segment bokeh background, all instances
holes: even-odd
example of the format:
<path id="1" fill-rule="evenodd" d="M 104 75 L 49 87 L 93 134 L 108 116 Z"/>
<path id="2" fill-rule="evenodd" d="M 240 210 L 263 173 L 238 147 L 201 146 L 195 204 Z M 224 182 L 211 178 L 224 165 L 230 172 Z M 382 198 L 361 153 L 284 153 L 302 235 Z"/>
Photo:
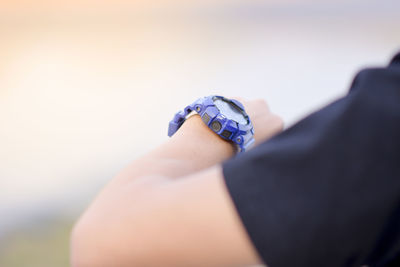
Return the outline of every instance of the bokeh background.
<path id="1" fill-rule="evenodd" d="M 276 113 L 281 114 L 287 126 L 316 109 L 345 94 L 353 77 L 361 67 L 385 65 L 400 47 L 400 1 L 394 0 L 297 0 L 212 0 L 170 0 L 94 1 L 86 0 L 54 1 L 2 0 L 0 4 L 0 267 L 29 266 L 68 266 L 68 237 L 72 224 L 101 187 L 120 169 L 141 154 L 167 139 L 166 135 L 168 122 L 176 111 L 200 96 L 212 94 L 250 98 L 265 98 Z"/>

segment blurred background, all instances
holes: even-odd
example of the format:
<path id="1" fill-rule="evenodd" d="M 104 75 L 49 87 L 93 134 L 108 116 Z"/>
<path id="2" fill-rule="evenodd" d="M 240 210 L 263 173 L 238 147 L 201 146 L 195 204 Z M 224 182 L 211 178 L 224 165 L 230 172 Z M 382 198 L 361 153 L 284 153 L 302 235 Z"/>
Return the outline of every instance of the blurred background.
<path id="1" fill-rule="evenodd" d="M 0 2 L 0 267 L 29 266 L 68 266 L 68 237 L 72 224 L 101 187 L 125 165 L 146 151 L 166 140 L 167 126 L 174 113 L 200 96 L 212 94 L 250 98 L 265 98 L 273 111 L 281 115 L 287 126 L 316 109 L 345 94 L 353 77 L 360 68 L 386 64 L 400 48 L 400 2 L 395 0 L 291 0 L 171 0 L 93 1 L 89 0 L 51 1 L 5 0 Z"/>

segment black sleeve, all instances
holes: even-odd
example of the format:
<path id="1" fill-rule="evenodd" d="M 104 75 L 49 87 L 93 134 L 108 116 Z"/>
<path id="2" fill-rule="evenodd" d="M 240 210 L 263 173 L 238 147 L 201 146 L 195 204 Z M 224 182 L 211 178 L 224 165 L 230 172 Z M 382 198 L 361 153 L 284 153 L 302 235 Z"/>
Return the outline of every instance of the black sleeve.
<path id="1" fill-rule="evenodd" d="M 312 114 L 285 131 L 243 155 L 239 155 L 223 164 L 223 171 L 226 185 L 248 234 L 262 259 L 269 267 L 290 266 L 359 266 L 363 264 L 374 266 L 383 266 L 394 260 L 400 249 L 400 53 L 387 68 L 363 70 L 357 75 L 347 96 Z"/>

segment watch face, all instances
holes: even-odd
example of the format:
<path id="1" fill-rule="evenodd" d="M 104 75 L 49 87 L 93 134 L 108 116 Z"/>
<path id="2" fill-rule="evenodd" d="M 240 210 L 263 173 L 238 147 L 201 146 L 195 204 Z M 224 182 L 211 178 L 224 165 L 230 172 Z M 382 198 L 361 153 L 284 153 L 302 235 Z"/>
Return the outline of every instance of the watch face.
<path id="1" fill-rule="evenodd" d="M 220 98 L 214 98 L 213 100 L 215 105 L 223 115 L 224 115 L 229 119 L 233 120 L 239 123 L 244 125 L 248 124 L 248 121 L 246 117 L 244 112 L 235 105 Z"/>

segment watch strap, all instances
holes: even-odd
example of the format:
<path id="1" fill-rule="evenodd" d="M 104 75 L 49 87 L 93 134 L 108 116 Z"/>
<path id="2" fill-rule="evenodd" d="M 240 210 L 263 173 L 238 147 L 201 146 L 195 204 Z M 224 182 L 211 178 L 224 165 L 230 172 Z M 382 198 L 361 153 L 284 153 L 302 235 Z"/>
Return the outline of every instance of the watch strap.
<path id="1" fill-rule="evenodd" d="M 220 96 L 209 96 L 207 97 L 199 98 L 194 102 L 175 114 L 173 119 L 170 121 L 168 129 L 168 136 L 172 136 L 181 126 L 185 121 L 190 113 L 193 111 L 197 112 L 201 117 L 204 123 L 213 131 L 223 139 L 233 142 L 237 147 L 239 152 L 243 152 L 250 148 L 254 143 L 254 130 L 249 117 L 246 113 L 249 124 L 243 125 L 226 118 L 216 107 L 213 100 L 213 97 L 224 98 Z M 244 111 L 243 105 L 238 100 L 229 100 L 235 105 Z M 214 121 L 226 121 L 223 126 L 220 122 L 217 129 L 214 126 Z"/>

